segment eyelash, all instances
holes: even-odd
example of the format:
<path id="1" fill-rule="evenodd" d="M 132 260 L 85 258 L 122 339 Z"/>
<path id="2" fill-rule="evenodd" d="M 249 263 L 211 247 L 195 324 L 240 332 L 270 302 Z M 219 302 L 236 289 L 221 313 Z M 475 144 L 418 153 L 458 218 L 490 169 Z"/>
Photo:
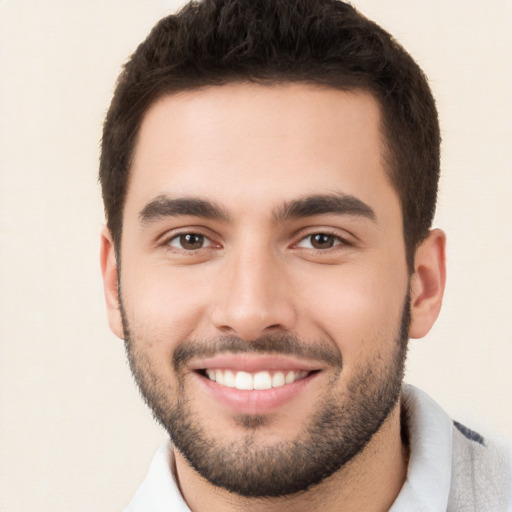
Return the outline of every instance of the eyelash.
<path id="1" fill-rule="evenodd" d="M 180 250 L 187 253 L 194 253 L 202 249 L 207 249 L 216 245 L 211 239 L 210 237 L 199 232 L 192 231 L 188 231 L 175 234 L 171 237 L 166 239 L 162 244 L 171 249 Z M 206 246 L 202 245 L 201 247 L 194 249 L 186 249 L 183 245 L 183 239 L 186 237 L 196 237 L 201 238 L 203 242 L 207 242 Z M 172 245 L 173 241 L 177 241 L 182 247 L 177 247 Z"/>
<path id="2" fill-rule="evenodd" d="M 166 239 L 162 244 L 171 250 L 177 250 L 192 254 L 204 249 L 208 249 L 217 246 L 218 248 L 221 244 L 215 244 L 210 237 L 199 232 L 191 231 L 188 231 L 175 234 L 171 237 Z M 308 234 L 301 237 L 297 242 L 292 245 L 293 248 L 301 248 L 300 244 L 310 240 L 311 247 L 301 247 L 312 251 L 325 253 L 338 247 L 341 246 L 345 247 L 354 245 L 345 238 L 328 230 L 319 230 Z M 201 239 L 201 247 L 188 249 L 182 246 L 184 237 L 196 237 Z M 318 237 L 323 236 L 332 240 L 332 246 L 324 248 L 314 247 L 314 244 L 312 240 L 314 236 Z M 173 245 L 174 240 L 181 246 L 179 247 Z M 205 241 L 208 245 L 203 245 Z"/>
<path id="3" fill-rule="evenodd" d="M 337 248 L 349 247 L 353 245 L 348 239 L 339 235 L 328 230 L 318 230 L 301 237 L 294 245 L 294 247 L 301 247 L 298 245 L 308 240 L 312 247 L 302 247 L 305 249 L 312 251 L 324 253 L 328 252 Z M 326 248 L 322 248 L 314 247 L 312 240 L 316 236 L 322 236 L 330 238 L 333 242 L 332 246 Z"/>

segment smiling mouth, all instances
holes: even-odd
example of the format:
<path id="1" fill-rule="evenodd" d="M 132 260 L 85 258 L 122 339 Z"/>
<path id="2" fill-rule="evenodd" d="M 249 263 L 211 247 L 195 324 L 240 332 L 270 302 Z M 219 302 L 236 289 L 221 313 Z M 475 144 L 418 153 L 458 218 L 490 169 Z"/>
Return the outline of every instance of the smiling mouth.
<path id="1" fill-rule="evenodd" d="M 199 372 L 211 381 L 213 381 L 222 386 L 239 390 L 267 390 L 275 388 L 279 388 L 303 379 L 317 371 L 294 371 L 290 370 L 282 371 L 262 371 L 251 373 L 244 371 L 238 371 L 218 369 L 206 369 Z"/>

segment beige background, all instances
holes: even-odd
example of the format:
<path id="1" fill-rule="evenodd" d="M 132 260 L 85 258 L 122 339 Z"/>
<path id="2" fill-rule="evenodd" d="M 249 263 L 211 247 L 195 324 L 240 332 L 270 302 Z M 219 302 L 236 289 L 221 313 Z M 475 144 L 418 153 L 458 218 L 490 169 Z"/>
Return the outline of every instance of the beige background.
<path id="1" fill-rule="evenodd" d="M 110 333 L 106 324 L 98 262 L 98 242 L 103 216 L 96 176 L 101 125 L 121 64 L 159 18 L 174 9 L 178 2 L 158 0 L 31 0 L 0 0 L 0 512 L 50 511 L 55 512 L 121 511 L 142 479 L 155 449 L 165 437 L 139 398 L 125 361 L 122 343 Z M 407 379 L 425 389 L 457 419 L 477 429 L 512 441 L 512 296 L 512 135 L 511 0 L 477 1 L 354 0 L 356 7 L 392 32 L 418 60 L 430 78 L 439 105 L 443 134 L 443 175 L 436 225 L 448 231 L 448 282 L 444 310 L 433 332 L 424 340 L 412 342 Z"/>

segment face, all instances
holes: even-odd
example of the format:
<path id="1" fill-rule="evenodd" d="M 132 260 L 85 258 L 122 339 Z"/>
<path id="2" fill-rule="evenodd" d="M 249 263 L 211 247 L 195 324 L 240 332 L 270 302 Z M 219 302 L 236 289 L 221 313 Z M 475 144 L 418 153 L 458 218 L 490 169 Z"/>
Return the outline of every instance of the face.
<path id="1" fill-rule="evenodd" d="M 125 338 L 131 367 L 146 400 L 172 437 L 180 455 L 209 482 L 245 496 L 279 496 L 308 488 L 344 466 L 358 454 L 387 420 L 398 400 L 407 343 L 409 286 L 399 201 L 386 173 L 378 104 L 369 94 L 298 85 L 265 86 L 236 84 L 178 94 L 158 100 L 147 112 L 138 137 L 124 213 L 119 283 L 122 320 L 112 322 L 116 331 Z"/>

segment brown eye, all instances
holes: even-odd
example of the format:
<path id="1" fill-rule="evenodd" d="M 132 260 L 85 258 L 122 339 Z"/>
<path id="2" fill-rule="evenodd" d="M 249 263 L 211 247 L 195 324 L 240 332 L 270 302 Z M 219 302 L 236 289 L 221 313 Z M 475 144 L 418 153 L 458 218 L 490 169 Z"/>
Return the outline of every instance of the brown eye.
<path id="1" fill-rule="evenodd" d="M 186 233 L 175 236 L 168 244 L 175 248 L 190 251 L 198 250 L 211 245 L 210 241 L 204 236 L 196 233 Z"/>
<path id="2" fill-rule="evenodd" d="M 333 247 L 335 242 L 335 237 L 332 235 L 322 233 L 318 233 L 310 236 L 311 245 L 316 249 L 327 249 Z"/>
<path id="3" fill-rule="evenodd" d="M 327 233 L 318 232 L 307 236 L 302 239 L 297 245 L 297 247 L 308 249 L 323 250 L 327 250 L 339 245 L 348 245 L 343 239 L 338 236 Z"/>

